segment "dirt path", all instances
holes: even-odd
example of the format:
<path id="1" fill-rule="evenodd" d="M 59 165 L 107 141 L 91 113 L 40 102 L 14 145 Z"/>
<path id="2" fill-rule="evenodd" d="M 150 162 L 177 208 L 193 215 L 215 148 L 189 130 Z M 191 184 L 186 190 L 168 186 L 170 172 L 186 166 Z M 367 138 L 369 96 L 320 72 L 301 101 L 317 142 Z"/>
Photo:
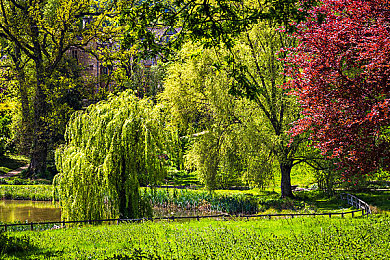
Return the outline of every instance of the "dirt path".
<path id="1" fill-rule="evenodd" d="M 0 177 L 0 178 L 11 177 L 16 175 L 22 172 L 22 171 L 27 169 L 28 167 L 28 165 L 26 165 L 21 167 L 20 167 L 5 174 L 1 176 Z"/>

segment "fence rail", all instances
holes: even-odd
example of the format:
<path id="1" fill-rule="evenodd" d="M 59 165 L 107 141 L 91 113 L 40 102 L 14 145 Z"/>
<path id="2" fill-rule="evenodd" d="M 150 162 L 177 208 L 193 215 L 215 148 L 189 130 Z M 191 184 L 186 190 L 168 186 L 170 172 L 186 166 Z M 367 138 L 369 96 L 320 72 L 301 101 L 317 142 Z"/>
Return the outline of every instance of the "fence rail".
<path id="1" fill-rule="evenodd" d="M 356 208 L 363 210 L 363 215 L 364 213 L 365 212 L 368 216 L 368 214 L 372 214 L 370 206 L 367 203 L 355 196 L 347 193 L 342 193 L 341 195 L 340 193 L 340 198 L 345 201 L 350 205 Z"/>
<path id="2" fill-rule="evenodd" d="M 73 224 L 84 223 L 93 224 L 107 222 L 113 222 L 117 224 L 124 222 L 131 222 L 154 221 L 159 221 L 164 220 L 173 221 L 183 219 L 194 219 L 199 220 L 203 218 L 222 218 L 225 220 L 229 218 L 231 219 L 236 218 L 246 219 L 248 220 L 251 218 L 267 218 L 271 219 L 273 217 L 289 217 L 293 218 L 296 216 L 328 216 L 330 217 L 339 215 L 339 216 L 343 217 L 346 215 L 351 214 L 353 218 L 357 212 L 361 212 L 362 216 L 365 214 L 363 208 L 358 210 L 351 211 L 345 212 L 323 213 L 302 213 L 290 214 L 286 213 L 282 214 L 271 214 L 249 215 L 232 215 L 226 214 L 199 216 L 164 217 L 147 218 L 129 219 L 115 219 L 93 220 L 67 221 L 41 222 L 20 223 L 8 224 L 0 224 L 0 232 L 5 231 L 6 232 L 9 228 L 17 226 L 29 226 L 31 230 L 35 230 L 33 226 L 46 225 L 54 225 L 58 224 L 64 227 L 68 224 Z"/>

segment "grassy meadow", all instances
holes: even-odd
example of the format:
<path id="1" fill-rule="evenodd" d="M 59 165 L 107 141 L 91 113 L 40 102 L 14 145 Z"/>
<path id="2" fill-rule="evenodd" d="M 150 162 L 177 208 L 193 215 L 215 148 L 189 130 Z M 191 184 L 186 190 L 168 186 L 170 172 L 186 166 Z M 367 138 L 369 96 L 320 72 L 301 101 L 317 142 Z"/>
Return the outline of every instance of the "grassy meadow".
<path id="1" fill-rule="evenodd" d="M 194 221 L 182 223 L 174 222 L 165 222 L 93 226 L 78 227 L 36 232 L 28 232 L 6 233 L 6 236 L 11 236 L 8 247 L 3 245 L 3 259 L 158 259 L 388 259 L 388 253 L 390 249 L 390 218 L 370 216 L 372 217 L 345 218 L 307 217 L 300 218 L 272 220 L 264 219 L 244 221 L 240 220 L 222 221 L 208 220 Z"/>

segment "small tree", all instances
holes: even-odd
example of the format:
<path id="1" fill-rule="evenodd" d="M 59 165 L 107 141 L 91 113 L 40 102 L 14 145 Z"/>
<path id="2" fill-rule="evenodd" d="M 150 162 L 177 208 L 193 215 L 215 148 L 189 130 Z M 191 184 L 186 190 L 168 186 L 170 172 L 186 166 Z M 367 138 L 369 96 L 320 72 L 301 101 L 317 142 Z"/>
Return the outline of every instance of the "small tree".
<path id="1" fill-rule="evenodd" d="M 290 63 L 288 74 L 293 78 L 289 83 L 289 88 L 293 89 L 293 94 L 297 96 L 303 109 L 302 113 L 303 117 L 297 121 L 292 129 L 293 134 L 297 135 L 309 129 L 314 145 L 330 158 L 337 158 L 337 164 L 343 178 L 349 181 L 356 181 L 364 175 L 374 172 L 380 168 L 390 169 L 389 139 L 385 138 L 390 121 L 389 107 L 390 87 L 389 81 L 390 73 L 390 12 L 388 1 L 379 0 L 357 1 L 325 0 L 322 5 L 311 9 L 309 20 L 299 26 L 296 36 L 300 42 L 299 46 L 291 52 L 287 59 Z"/>
<path id="2" fill-rule="evenodd" d="M 68 125 L 66 133 L 66 144 L 56 150 L 56 164 L 60 173 L 55 177 L 54 185 L 59 194 L 64 219 L 72 220 L 79 219 L 93 219 L 119 217 L 126 217 L 131 218 L 144 216 L 147 212 L 147 204 L 141 200 L 138 189 L 140 182 L 144 184 L 154 183 L 163 177 L 165 171 L 164 164 L 166 158 L 163 144 L 168 139 L 164 132 L 164 119 L 159 107 L 154 107 L 150 100 L 139 100 L 128 92 L 124 92 L 119 96 L 113 96 L 108 100 L 91 106 L 84 112 L 79 112 L 74 115 Z"/>

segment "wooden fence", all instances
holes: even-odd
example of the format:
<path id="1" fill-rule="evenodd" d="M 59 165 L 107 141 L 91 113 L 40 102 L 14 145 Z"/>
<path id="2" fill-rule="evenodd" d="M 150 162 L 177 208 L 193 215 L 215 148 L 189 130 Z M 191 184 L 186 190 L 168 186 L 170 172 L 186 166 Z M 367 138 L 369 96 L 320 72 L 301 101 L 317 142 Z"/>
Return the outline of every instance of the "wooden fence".
<path id="1" fill-rule="evenodd" d="M 372 214 L 370 207 L 368 204 L 355 196 L 347 193 L 342 193 L 341 195 L 340 193 L 340 198 L 345 201 L 350 205 L 358 209 L 364 210 L 363 211 L 363 215 L 365 211 L 365 214 Z"/>
<path id="2" fill-rule="evenodd" d="M 31 230 L 37 230 L 33 227 L 44 226 L 57 225 L 61 225 L 57 227 L 64 227 L 68 224 L 81 224 L 85 223 L 90 224 L 94 224 L 108 222 L 119 224 L 125 222 L 132 222 L 155 221 L 160 221 L 165 220 L 169 221 L 182 220 L 194 219 L 198 220 L 205 218 L 214 218 L 226 220 L 227 219 L 245 219 L 249 220 L 251 218 L 266 218 L 270 219 L 273 217 L 288 217 L 293 218 L 299 216 L 329 216 L 330 218 L 338 215 L 342 217 L 349 214 L 353 217 L 355 216 L 355 213 L 361 212 L 362 217 L 365 214 L 363 209 L 356 210 L 347 212 L 323 213 L 305 213 L 287 214 L 289 213 L 281 214 L 271 214 L 249 215 L 234 215 L 224 214 L 204 216 L 190 216 L 174 217 L 176 216 L 168 217 L 145 218 L 131 219 L 115 219 L 93 220 L 67 221 L 43 222 L 37 222 L 8 224 L 4 224 L 0 225 L 0 232 L 9 230 L 9 228 L 17 226 L 27 226 Z"/>
<path id="3" fill-rule="evenodd" d="M 361 216 L 367 215 L 372 213 L 369 205 L 355 196 L 347 193 L 340 194 L 340 198 L 345 201 L 350 205 L 358 209 L 357 210 L 345 212 L 321 213 L 300 213 L 290 214 L 286 213 L 282 214 L 270 214 L 248 215 L 234 215 L 224 214 L 204 216 L 187 216 L 177 217 L 173 216 L 169 217 L 142 218 L 134 219 L 115 219 L 93 220 L 68 221 L 46 222 L 37 222 L 8 224 L 4 224 L 0 225 L 0 231 L 7 231 L 9 228 L 17 226 L 28 226 L 31 230 L 35 230 L 34 227 L 47 225 L 48 226 L 52 225 L 54 226 L 58 224 L 64 227 L 68 224 L 84 224 L 82 223 L 94 224 L 108 222 L 114 223 L 118 224 L 122 222 L 132 222 L 155 221 L 160 221 L 165 220 L 169 221 L 182 220 L 195 219 L 199 221 L 202 218 L 219 218 L 228 219 L 237 218 L 250 220 L 248 219 L 253 218 L 267 218 L 271 219 L 273 217 L 288 217 L 293 218 L 297 216 L 328 216 L 330 217 L 338 215 L 342 217 L 350 213 L 353 218 L 355 215 L 355 213 L 361 212 Z"/>

